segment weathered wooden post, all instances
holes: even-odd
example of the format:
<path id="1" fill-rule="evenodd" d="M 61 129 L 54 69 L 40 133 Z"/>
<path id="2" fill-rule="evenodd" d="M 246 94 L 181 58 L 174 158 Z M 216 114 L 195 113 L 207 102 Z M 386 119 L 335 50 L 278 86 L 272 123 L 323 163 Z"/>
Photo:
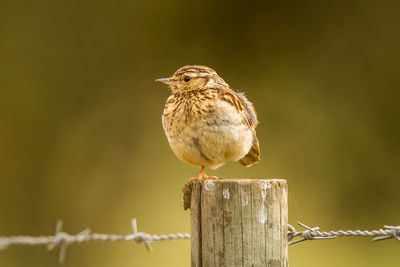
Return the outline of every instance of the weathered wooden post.
<path id="1" fill-rule="evenodd" d="M 220 179 L 198 182 L 192 182 L 190 186 L 186 188 L 185 198 L 185 206 L 191 208 L 191 267 L 234 266 L 288 266 L 287 239 L 287 221 L 288 217 L 287 198 L 287 184 L 285 180 L 274 179 L 270 180 L 240 179 Z"/>

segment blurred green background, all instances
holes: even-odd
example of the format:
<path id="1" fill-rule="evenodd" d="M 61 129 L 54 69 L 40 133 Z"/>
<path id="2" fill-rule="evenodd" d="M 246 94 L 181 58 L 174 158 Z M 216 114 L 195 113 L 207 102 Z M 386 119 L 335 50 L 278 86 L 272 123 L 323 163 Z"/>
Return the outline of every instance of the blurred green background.
<path id="1" fill-rule="evenodd" d="M 130 218 L 137 217 L 139 231 L 158 234 L 190 231 L 189 212 L 182 209 L 181 190 L 187 179 L 198 174 L 198 168 L 179 162 L 169 147 L 160 122 L 163 106 L 170 92 L 166 86 L 154 83 L 154 79 L 169 76 L 178 68 L 187 64 L 202 64 L 211 66 L 234 88 L 244 92 L 255 105 L 261 123 L 257 128 L 263 160 L 249 169 L 232 162 L 208 174 L 222 177 L 285 178 L 289 184 L 289 222 L 293 225 L 298 221 L 327 230 L 344 229 L 372 229 L 399 224 L 398 203 L 400 148 L 399 90 L 400 86 L 400 26 L 398 1 L 306 1 L 301 2 L 185 1 L 6 1 L 0 3 L 0 235 L 40 235 L 53 233 L 57 219 L 63 219 L 66 232 L 77 233 L 89 226 L 93 232 L 122 234 L 131 232 Z M 371 243 L 369 238 L 341 238 L 336 240 L 305 242 L 289 248 L 290 266 L 399 266 L 399 244 L 393 240 Z M 181 240 L 154 244 L 154 253 L 148 253 L 143 246 L 127 243 L 94 243 L 70 246 L 65 266 L 190 266 L 190 241 Z M 58 252 L 46 252 L 44 247 L 14 247 L 0 253 L 0 266 L 57 266 Z"/>

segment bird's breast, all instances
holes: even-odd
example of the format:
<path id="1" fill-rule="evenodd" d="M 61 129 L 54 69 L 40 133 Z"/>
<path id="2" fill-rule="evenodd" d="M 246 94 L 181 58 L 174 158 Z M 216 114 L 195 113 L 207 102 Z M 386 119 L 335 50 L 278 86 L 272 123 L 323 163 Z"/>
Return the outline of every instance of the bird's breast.
<path id="1" fill-rule="evenodd" d="M 201 119 L 202 117 L 207 116 L 207 114 L 214 111 L 210 107 L 206 107 L 199 96 L 193 94 L 181 95 L 183 96 L 176 95 L 172 95 L 168 98 L 164 108 L 163 119 L 167 125 L 163 126 L 176 127 L 180 129 Z"/>

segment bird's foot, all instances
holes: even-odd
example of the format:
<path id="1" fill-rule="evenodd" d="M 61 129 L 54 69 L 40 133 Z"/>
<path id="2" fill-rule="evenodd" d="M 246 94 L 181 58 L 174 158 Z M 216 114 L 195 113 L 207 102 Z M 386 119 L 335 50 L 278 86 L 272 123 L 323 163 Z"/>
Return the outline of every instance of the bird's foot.
<path id="1" fill-rule="evenodd" d="M 216 176 L 210 176 L 206 174 L 205 174 L 204 170 L 205 168 L 203 165 L 202 167 L 198 176 L 199 177 L 194 177 L 190 178 L 188 182 L 189 184 L 195 182 L 200 182 L 200 183 L 204 180 L 215 180 L 219 178 Z"/>
<path id="2" fill-rule="evenodd" d="M 202 166 L 201 171 L 200 169 L 199 177 L 200 181 L 203 180 L 215 180 L 219 178 L 215 176 L 210 176 L 206 174 L 205 175 L 204 169 L 205 171 L 205 166 Z"/>
<path id="3" fill-rule="evenodd" d="M 216 176 L 209 176 L 205 174 L 201 175 L 203 176 L 195 177 L 193 177 L 189 179 L 188 183 L 199 182 L 201 183 L 202 181 L 211 180 L 215 180 L 220 178 Z"/>
<path id="4" fill-rule="evenodd" d="M 213 180 L 220 179 L 216 176 L 209 176 L 205 174 L 204 174 L 202 178 L 201 176 L 202 180 Z"/>
<path id="5" fill-rule="evenodd" d="M 201 182 L 202 178 L 200 177 L 193 177 L 189 179 L 188 183 L 197 182 Z"/>

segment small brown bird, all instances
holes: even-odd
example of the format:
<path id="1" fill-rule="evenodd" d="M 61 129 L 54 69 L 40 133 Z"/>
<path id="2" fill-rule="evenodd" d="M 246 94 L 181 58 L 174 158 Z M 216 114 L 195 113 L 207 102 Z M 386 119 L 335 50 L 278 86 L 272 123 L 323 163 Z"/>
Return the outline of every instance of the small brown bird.
<path id="1" fill-rule="evenodd" d="M 171 148 L 179 159 L 194 165 L 201 166 L 199 179 L 211 179 L 215 178 L 204 173 L 205 166 L 214 169 L 229 161 L 238 161 L 246 167 L 260 161 L 260 155 L 259 142 L 256 136 L 255 128 L 258 122 L 253 104 L 247 99 L 243 93 L 233 91 L 227 83 L 212 69 L 206 66 L 196 65 L 188 65 L 177 70 L 172 77 L 168 78 L 157 79 L 156 81 L 166 84 L 171 88 L 172 92 L 166 102 L 162 118 L 162 123 Z"/>

